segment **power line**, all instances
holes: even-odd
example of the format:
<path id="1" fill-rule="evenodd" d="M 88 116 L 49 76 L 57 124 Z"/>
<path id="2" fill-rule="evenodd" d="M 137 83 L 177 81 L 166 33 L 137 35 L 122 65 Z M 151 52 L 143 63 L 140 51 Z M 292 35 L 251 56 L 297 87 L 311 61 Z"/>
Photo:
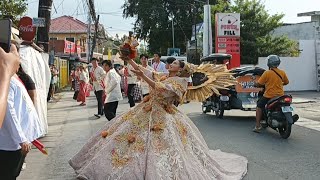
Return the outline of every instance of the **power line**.
<path id="1" fill-rule="evenodd" d="M 62 0 L 60 4 L 59 4 L 57 8 L 54 9 L 59 9 L 62 4 L 63 4 L 65 0 Z M 54 14 L 55 13 L 51 14 L 54 15 Z M 55 12 L 57 12 L 56 10 Z"/>
<path id="2" fill-rule="evenodd" d="M 54 33 L 59 33 L 64 27 L 65 24 L 71 20 L 71 18 L 69 19 L 67 19 L 66 23 L 63 25 L 62 25 L 60 29 L 56 32 Z M 78 9 L 81 4 L 80 2 L 77 7 L 73 13 L 72 13 L 71 17 L 73 17 L 75 13 L 76 13 Z"/>

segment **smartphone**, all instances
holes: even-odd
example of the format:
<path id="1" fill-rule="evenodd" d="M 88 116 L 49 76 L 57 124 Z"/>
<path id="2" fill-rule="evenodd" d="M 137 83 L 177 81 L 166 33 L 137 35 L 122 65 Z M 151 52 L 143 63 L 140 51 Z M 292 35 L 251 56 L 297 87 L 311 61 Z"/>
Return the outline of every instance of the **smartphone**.
<path id="1" fill-rule="evenodd" d="M 9 19 L 0 19 L 0 47 L 6 52 L 10 52 L 11 40 L 11 31 L 12 21 Z"/>

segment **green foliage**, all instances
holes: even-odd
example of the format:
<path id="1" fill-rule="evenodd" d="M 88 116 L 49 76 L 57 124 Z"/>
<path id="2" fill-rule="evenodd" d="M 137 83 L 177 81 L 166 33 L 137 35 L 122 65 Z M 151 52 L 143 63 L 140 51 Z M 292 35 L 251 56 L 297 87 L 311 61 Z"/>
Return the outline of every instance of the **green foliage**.
<path id="1" fill-rule="evenodd" d="M 212 7 L 213 11 L 213 17 L 216 12 L 225 12 L 240 13 L 241 17 L 241 64 L 256 64 L 259 57 L 263 57 L 267 56 L 271 54 L 275 54 L 283 56 L 297 56 L 297 53 L 299 53 L 297 43 L 291 40 L 284 36 L 278 37 L 272 37 L 270 34 L 271 32 L 282 25 L 281 19 L 284 17 L 284 14 L 280 14 L 270 15 L 266 9 L 265 6 L 261 0 L 235 0 L 233 4 L 223 2 L 223 0 L 217 5 Z"/>
<path id="2" fill-rule="evenodd" d="M 2 17 L 10 16 L 12 19 L 15 25 L 17 25 L 20 17 L 21 16 L 26 12 L 27 8 L 27 0 L 1 0 L 0 3 L 0 13 Z"/>
<path id="3" fill-rule="evenodd" d="M 257 43 L 259 48 L 258 54 L 259 52 L 259 57 L 266 57 L 271 54 L 276 54 L 282 56 L 287 56 L 296 57 L 300 55 L 299 47 L 298 43 L 289 39 L 285 36 L 282 36 L 274 37 L 270 35 L 266 35 L 268 36 L 262 37 L 257 39 Z"/>
<path id="4" fill-rule="evenodd" d="M 175 42 L 175 47 L 180 47 L 183 53 L 186 49 L 186 42 L 190 39 L 192 32 L 192 26 L 193 24 L 201 22 L 201 16 L 203 13 L 203 3 L 200 3 L 193 0 L 126 0 L 123 6 L 124 10 L 123 13 L 125 17 L 136 17 L 135 26 L 135 32 L 138 38 L 141 39 L 147 40 L 149 44 L 149 48 L 148 49 L 152 52 L 159 52 L 166 55 L 167 48 L 172 47 L 172 29 L 170 17 L 174 16 Z M 215 4 L 217 0 L 210 0 L 210 4 Z"/>
<path id="5" fill-rule="evenodd" d="M 192 24 L 203 22 L 203 7 L 204 3 L 199 3 L 199 1 L 189 0 L 126 0 L 123 6 L 124 9 L 123 13 L 124 17 L 135 17 L 135 32 L 138 38 L 146 40 L 149 44 L 149 54 L 156 52 L 166 54 L 167 48 L 172 47 L 172 29 L 170 17 L 174 16 L 175 38 L 175 47 L 180 47 L 183 53 L 186 49 L 186 42 L 190 39 L 192 32 Z M 297 56 L 299 53 L 297 43 L 288 39 L 287 37 L 273 37 L 269 34 L 275 29 L 283 25 L 281 21 L 284 15 L 280 14 L 270 15 L 261 0 L 234 0 L 232 4 L 229 0 L 211 0 L 210 3 L 212 6 L 212 28 L 215 27 L 215 14 L 219 12 L 232 12 L 241 14 L 241 64 L 256 64 L 259 57 L 272 54 Z M 213 28 L 213 38 L 215 33 Z"/>

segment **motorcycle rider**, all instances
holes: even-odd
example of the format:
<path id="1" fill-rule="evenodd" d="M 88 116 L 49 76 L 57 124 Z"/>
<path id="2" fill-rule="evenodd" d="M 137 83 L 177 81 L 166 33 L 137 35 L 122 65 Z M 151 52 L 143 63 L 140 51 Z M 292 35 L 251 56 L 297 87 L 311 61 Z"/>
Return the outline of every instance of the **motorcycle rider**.
<path id="1" fill-rule="evenodd" d="M 253 130 L 254 132 L 259 133 L 262 128 L 260 122 L 262 118 L 264 109 L 269 100 L 276 97 L 283 96 L 284 94 L 283 86 L 289 84 L 289 81 L 287 76 L 286 73 L 278 68 L 281 62 L 279 56 L 275 55 L 269 55 L 267 58 L 267 64 L 269 68 L 269 70 L 265 71 L 260 78 L 256 84 L 257 87 L 264 87 L 265 91 L 262 97 L 258 100 L 257 104 L 256 113 L 256 124 L 254 129 Z"/>

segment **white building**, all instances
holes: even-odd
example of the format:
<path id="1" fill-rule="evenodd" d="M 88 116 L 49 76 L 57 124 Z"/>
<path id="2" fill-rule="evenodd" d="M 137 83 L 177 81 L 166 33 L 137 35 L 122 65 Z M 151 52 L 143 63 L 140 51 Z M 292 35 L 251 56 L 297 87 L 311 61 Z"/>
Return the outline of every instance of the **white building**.
<path id="1" fill-rule="evenodd" d="M 282 62 L 280 68 L 284 69 L 287 73 L 289 77 L 290 83 L 286 88 L 286 90 L 291 91 L 314 90 L 320 91 L 320 11 L 310 12 L 302 13 L 298 14 L 298 17 L 307 16 L 311 16 L 311 22 L 300 23 L 296 24 L 286 24 L 283 26 L 276 29 L 273 33 L 273 35 L 278 36 L 284 35 L 290 38 L 299 42 L 299 47 L 302 51 L 299 57 L 282 57 Z M 259 58 L 259 66 L 266 67 L 266 63 L 264 58 Z"/>
<path id="2" fill-rule="evenodd" d="M 305 23 L 289 24 L 285 24 L 282 26 L 274 30 L 274 31 L 272 34 L 275 36 L 280 36 L 284 35 L 289 37 L 288 38 L 299 41 L 300 40 L 314 40 L 315 38 L 315 23 L 313 22 L 303 22 Z"/>

